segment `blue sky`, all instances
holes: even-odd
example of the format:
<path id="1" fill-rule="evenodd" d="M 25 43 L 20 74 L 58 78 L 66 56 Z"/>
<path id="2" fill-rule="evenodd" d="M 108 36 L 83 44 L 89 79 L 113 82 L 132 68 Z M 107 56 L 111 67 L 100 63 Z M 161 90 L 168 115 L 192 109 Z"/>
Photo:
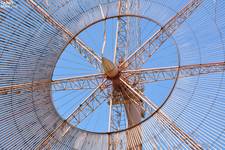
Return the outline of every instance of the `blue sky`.
<path id="1" fill-rule="evenodd" d="M 112 19 L 100 22 L 90 27 L 81 33 L 78 37 L 83 41 L 91 48 L 100 56 L 102 56 L 101 51 L 103 42 L 104 32 L 104 24 L 106 24 L 106 31 L 107 35 L 106 46 L 103 56 L 113 61 L 113 51 L 115 46 L 115 42 L 116 28 L 117 18 Z M 93 67 L 83 58 L 79 54 L 74 48 L 73 46 L 69 45 L 62 54 L 56 66 L 53 76 L 53 80 L 68 77 L 72 77 L 92 74 L 99 72 Z M 73 90 L 71 91 L 53 92 L 53 101 L 56 108 L 59 114 L 64 118 L 65 118 L 90 94 L 92 90 Z M 178 64 L 177 57 L 177 50 L 174 45 L 172 40 L 168 40 L 142 68 L 153 68 L 169 66 L 174 66 Z M 109 105 L 106 103 L 104 103 L 92 114 L 81 123 L 78 127 L 86 130 L 99 132 L 103 132 L 107 131 L 108 125 L 108 117 Z M 162 81 L 157 83 L 145 84 L 144 88 L 144 92 L 146 96 L 154 101 L 158 106 L 165 100 L 169 93 L 173 85 L 174 81 Z M 140 19 L 141 38 L 141 42 L 145 41 L 160 28 L 158 25 L 145 19 Z M 132 43 L 130 45 L 130 53 L 138 48 L 138 44 Z M 133 35 L 130 40 L 132 42 L 138 39 Z M 128 17 L 133 21 L 138 18 Z M 132 28 L 134 29 L 129 30 L 136 30 L 136 28 Z"/>

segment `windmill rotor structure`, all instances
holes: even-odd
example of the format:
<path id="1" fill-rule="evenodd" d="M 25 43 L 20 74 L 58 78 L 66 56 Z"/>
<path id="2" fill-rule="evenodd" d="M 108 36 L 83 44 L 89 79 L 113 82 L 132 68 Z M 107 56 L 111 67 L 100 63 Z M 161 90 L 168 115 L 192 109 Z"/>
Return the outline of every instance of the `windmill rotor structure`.
<path id="1" fill-rule="evenodd" d="M 221 1 L 199 0 L 176 1 L 124 0 L 81 1 L 71 0 L 60 1 L 30 0 L 21 1 L 13 0 L 14 7 L 0 7 L 0 60 L 0 112 L 0 148 L 5 149 L 104 149 L 112 150 L 123 149 L 139 150 L 146 149 L 223 149 L 225 138 L 224 104 L 225 88 L 225 35 L 224 12 L 225 2 Z"/>

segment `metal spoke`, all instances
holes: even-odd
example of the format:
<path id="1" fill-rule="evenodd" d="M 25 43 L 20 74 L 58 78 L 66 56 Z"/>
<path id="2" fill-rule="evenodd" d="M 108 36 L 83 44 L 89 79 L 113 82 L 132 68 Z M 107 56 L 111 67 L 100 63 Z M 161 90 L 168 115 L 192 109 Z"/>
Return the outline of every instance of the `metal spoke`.
<path id="1" fill-rule="evenodd" d="M 106 27 L 107 23 L 107 20 L 104 14 L 101 4 L 99 6 L 101 11 L 102 17 L 104 20 L 103 27 L 104 25 L 103 29 L 104 27 L 103 32 L 104 32 L 103 35 L 103 42 L 101 52 L 101 56 L 103 57 L 104 56 L 105 46 L 106 48 L 107 35 L 107 31 Z"/>
<path id="2" fill-rule="evenodd" d="M 169 67 L 159 68 L 155 68 L 143 69 L 133 70 L 123 71 L 123 76 L 128 77 L 129 77 L 129 80 L 134 80 L 137 75 L 139 78 L 139 83 L 147 83 L 160 81 L 167 80 L 173 80 L 177 78 L 183 78 L 187 77 L 198 76 L 204 74 L 217 73 L 224 72 L 225 70 L 225 62 L 215 62 L 217 63 L 199 64 L 189 65 L 181 66 Z"/>
<path id="3" fill-rule="evenodd" d="M 129 89 L 126 86 L 122 85 L 121 86 L 121 90 L 124 95 L 129 98 L 129 102 L 126 102 L 124 103 L 125 105 L 129 103 L 135 104 L 135 107 L 139 109 L 138 112 L 139 110 L 139 114 L 141 114 L 141 117 L 139 118 L 144 118 L 144 112 L 146 112 L 150 115 L 155 111 L 150 107 L 137 96 Z M 135 90 L 139 88 L 137 87 L 133 87 Z"/>
<path id="4" fill-rule="evenodd" d="M 139 62 L 138 66 L 141 67 L 144 63 L 145 64 L 148 59 L 160 48 L 163 43 L 167 41 L 180 26 L 184 23 L 186 19 L 188 19 L 191 14 L 195 11 L 197 7 L 201 4 L 203 0 L 193 0 L 182 9 L 173 17 L 157 32 L 151 37 L 141 46 L 123 62 L 120 66 L 121 69 L 125 69 L 129 67 L 129 68 L 134 69 L 138 65 L 135 63 Z"/>
<path id="5" fill-rule="evenodd" d="M 87 46 L 84 42 L 77 38 L 76 38 L 71 41 L 71 45 L 75 46 L 74 47 L 84 59 L 85 59 L 92 65 L 97 69 L 100 71 L 102 71 L 101 63 L 102 63 L 100 58 L 92 49 Z"/>
<path id="6" fill-rule="evenodd" d="M 103 81 L 105 77 L 104 76 L 103 74 L 93 74 L 91 75 L 77 77 L 60 79 L 52 81 L 50 80 L 39 80 L 31 82 L 23 83 L 15 85 L 6 86 L 0 87 L 0 95 L 5 95 L 13 93 L 17 94 L 21 94 L 24 91 L 36 91 L 40 89 L 50 86 L 51 84 L 52 88 L 49 87 L 49 90 L 56 91 L 72 90 L 91 89 L 96 88 L 97 85 Z"/>
<path id="7" fill-rule="evenodd" d="M 109 102 L 109 110 L 108 123 L 108 132 L 112 131 L 111 130 L 111 126 L 112 112 L 112 99 L 110 99 Z"/>
<path id="8" fill-rule="evenodd" d="M 93 75 L 82 76 L 73 78 L 61 79 L 52 81 L 52 90 L 56 91 L 65 90 L 73 90 L 88 89 L 92 89 L 96 87 L 99 83 L 103 82 L 104 78 L 104 74 L 91 74 Z"/>
<path id="9" fill-rule="evenodd" d="M 50 141 L 53 137 L 58 136 L 57 138 L 61 138 L 67 134 L 70 129 L 79 124 L 99 107 L 101 104 L 109 99 L 109 92 L 111 92 L 110 88 L 108 86 L 108 82 L 109 81 L 105 80 L 100 84 L 99 84 L 95 90 L 76 108 L 60 125 L 56 128 L 41 142 L 37 148 L 37 149 L 41 149 L 45 147 Z M 69 124 L 71 122 L 75 125 L 73 126 Z"/>
<path id="10" fill-rule="evenodd" d="M 122 129 L 125 129 L 126 127 L 126 116 L 124 111 L 124 107 L 125 101 L 127 101 L 128 100 L 124 100 L 123 96 L 121 92 L 122 91 L 119 91 L 113 90 L 112 95 L 112 97 L 110 101 L 111 113 L 110 119 L 111 118 L 110 122 L 109 126 L 110 124 L 110 132 L 114 131 L 118 131 Z"/>
<path id="11" fill-rule="evenodd" d="M 142 100 L 143 100 L 143 102 L 147 103 L 149 106 L 155 110 L 159 109 L 158 108 L 158 106 L 151 101 L 146 97 L 141 94 L 143 92 L 138 92 L 134 89 L 126 82 L 121 78 L 120 79 L 121 83 L 124 83 L 122 84 L 128 88 L 128 89 Z"/>
<path id="12" fill-rule="evenodd" d="M 104 102 L 108 100 L 110 95 L 109 92 L 111 92 L 111 90 L 108 86 L 108 82 L 110 81 L 105 80 L 81 103 L 71 114 L 68 118 L 67 120 L 68 122 L 72 121 L 75 126 L 79 125 L 81 122 L 82 121 L 86 118 L 93 112 Z"/>
<path id="13" fill-rule="evenodd" d="M 72 127 L 73 126 L 69 125 L 67 121 L 64 121 L 60 123 L 53 131 L 49 133 L 45 139 L 41 142 L 39 144 L 35 149 L 37 150 L 41 150 L 45 149 L 48 144 L 50 143 L 51 139 L 61 139 L 69 132 Z"/>
<path id="14" fill-rule="evenodd" d="M 64 37 L 66 41 L 69 37 L 71 39 L 71 43 L 80 54 L 84 58 L 97 69 L 101 71 L 101 60 L 99 56 L 90 48 L 84 42 L 77 38 L 75 38 L 73 33 L 71 32 L 60 23 L 58 22 L 46 11 L 34 1 L 32 0 L 26 0 L 29 5 L 33 8 L 41 15 L 45 18 L 45 20 L 56 28 L 63 32 L 65 34 Z"/>
<path id="15" fill-rule="evenodd" d="M 182 130 L 178 127 L 176 125 L 163 111 L 158 109 L 158 107 L 153 101 L 149 99 L 145 96 L 142 93 L 142 92 L 136 89 L 134 89 L 125 81 L 121 78 L 120 77 L 120 81 L 133 93 L 146 103 L 157 112 L 152 116 L 154 117 L 161 123 L 169 128 L 170 131 L 178 138 L 183 142 L 185 143 L 192 149 L 202 150 L 201 146 L 195 141 L 187 134 Z"/>
<path id="16" fill-rule="evenodd" d="M 114 53 L 114 61 L 113 59 L 114 64 L 118 64 L 123 61 L 127 54 L 127 36 L 128 32 L 127 34 L 128 18 L 126 17 L 120 17 L 120 16 L 125 14 L 128 6 L 128 0 L 119 0 L 118 5 L 119 16 L 118 18 L 116 34 L 116 39 Z"/>

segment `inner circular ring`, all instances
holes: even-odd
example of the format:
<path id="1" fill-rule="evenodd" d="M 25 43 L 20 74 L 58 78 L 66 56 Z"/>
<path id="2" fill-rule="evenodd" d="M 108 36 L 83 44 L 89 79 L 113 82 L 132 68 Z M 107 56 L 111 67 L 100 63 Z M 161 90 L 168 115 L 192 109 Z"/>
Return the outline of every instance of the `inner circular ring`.
<path id="1" fill-rule="evenodd" d="M 114 16 L 108 17 L 104 19 L 101 19 L 90 24 L 83 29 L 70 40 L 67 45 L 64 49 L 71 43 L 71 41 L 75 39 L 81 32 L 85 31 L 85 30 L 93 25 L 94 25 L 102 21 L 115 18 L 124 17 L 135 17 L 145 19 L 149 21 L 153 22 L 161 27 L 162 27 L 160 24 L 155 21 L 151 19 L 144 16 L 132 15 L 122 15 L 118 16 Z M 170 96 L 176 84 L 179 73 L 179 70 L 178 70 L 175 81 L 172 88 L 171 89 L 167 97 L 164 101 L 158 108 L 157 110 L 148 117 L 142 121 L 141 121 L 137 124 L 131 127 L 123 129 L 124 130 L 114 131 L 112 132 L 120 132 L 134 127 L 149 119 L 151 117 L 164 105 Z M 180 58 L 178 46 L 177 47 L 175 39 L 172 38 L 174 44 L 177 50 L 177 61 L 179 67 L 180 65 Z M 109 133 L 107 132 L 100 132 L 103 133 Z M 92 132 L 95 133 L 100 133 L 98 132 Z M 62 53 L 64 51 L 63 49 Z M 60 56 L 62 54 L 61 52 Z M 53 74 L 52 75 L 53 77 Z"/>

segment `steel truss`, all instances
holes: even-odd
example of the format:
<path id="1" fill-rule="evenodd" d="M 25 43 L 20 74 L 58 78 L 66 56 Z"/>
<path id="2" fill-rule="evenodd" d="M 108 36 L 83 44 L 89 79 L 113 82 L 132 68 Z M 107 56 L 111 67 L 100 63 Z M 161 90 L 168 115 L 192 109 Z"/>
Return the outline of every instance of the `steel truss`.
<path id="1" fill-rule="evenodd" d="M 129 69 L 134 69 L 137 65 L 140 67 L 148 61 L 152 56 L 160 47 L 165 41 L 170 38 L 173 34 L 191 15 L 202 2 L 204 0 L 193 0 L 188 4 L 173 17 L 151 37 L 141 46 L 123 62 L 120 66 L 121 69 L 124 69 L 129 67 Z M 139 64 L 136 63 L 139 62 Z"/>
<path id="2" fill-rule="evenodd" d="M 123 105 L 125 100 L 122 95 L 121 91 L 118 91 L 114 90 L 112 96 L 111 104 L 109 106 L 111 111 L 109 112 L 112 114 L 109 114 L 109 123 L 110 127 L 109 128 L 109 132 L 112 131 L 116 131 L 121 130 L 121 129 L 126 127 L 127 123 L 126 119 L 124 119 L 126 114 L 125 113 L 124 107 Z M 114 56 L 114 64 L 118 64 L 124 61 L 123 59 L 127 57 L 128 52 L 128 33 L 129 19 L 126 17 L 118 17 L 117 26 L 116 39 L 115 43 Z M 119 0 L 118 3 L 118 12 L 119 16 L 124 15 L 125 15 L 128 9 L 129 1 L 127 0 Z M 113 138 L 112 138 L 110 142 L 111 143 L 117 139 Z M 115 148 L 118 146 L 114 145 L 113 149 L 117 149 Z"/>
<path id="3" fill-rule="evenodd" d="M 173 80 L 177 78 L 183 78 L 188 77 L 197 76 L 205 74 L 215 73 L 224 72 L 225 70 L 225 63 L 223 62 L 216 62 L 218 63 L 199 64 L 182 66 L 178 67 L 172 67 L 154 68 L 144 69 L 132 70 L 124 71 L 123 74 L 126 77 L 130 77 L 128 78 L 132 81 L 136 80 L 133 78 L 136 76 L 138 76 L 140 80 L 139 82 L 142 83 L 148 83 L 166 80 Z"/>
<path id="4" fill-rule="evenodd" d="M 128 32 L 127 32 L 129 21 L 127 17 L 118 17 L 117 27 L 116 40 L 116 45 L 114 51 L 114 63 L 116 63 L 118 64 L 124 61 L 123 59 L 126 58 L 127 53 L 128 49 L 127 50 L 128 46 L 127 44 L 128 36 Z M 128 0 L 119 0 L 118 5 L 119 16 L 124 15 L 125 15 L 128 8 L 129 2 Z"/>
<path id="5" fill-rule="evenodd" d="M 152 100 L 150 100 L 139 91 L 134 89 L 127 83 L 121 78 L 120 79 L 120 80 L 131 92 L 137 96 L 146 103 L 152 108 L 156 111 L 157 111 L 156 115 L 153 115 L 158 121 L 164 125 L 168 126 L 171 132 L 176 136 L 182 141 L 186 143 L 192 149 L 202 150 L 201 146 L 197 143 L 189 136 L 186 133 L 176 126 L 176 124 L 172 122 L 166 114 L 159 109 L 158 108 L 156 104 L 154 104 Z"/>
<path id="6" fill-rule="evenodd" d="M 61 24 L 58 22 L 40 6 L 34 1 L 32 0 L 26 0 L 29 5 L 39 13 L 39 14 L 45 18 L 45 20 L 56 28 L 63 32 L 65 34 L 64 37 L 67 42 L 68 39 L 71 40 L 70 45 L 71 43 L 80 54 L 85 59 L 97 69 L 101 71 L 101 60 L 99 56 L 90 48 L 82 41 L 78 38 L 75 38 L 74 40 L 75 35 L 67 29 Z"/>
<path id="7" fill-rule="evenodd" d="M 109 125 L 109 131 L 118 131 L 122 129 L 126 128 L 127 120 L 126 121 L 126 116 L 123 104 L 129 101 L 124 99 L 122 94 L 121 91 L 116 91 L 114 90 L 112 94 L 112 98 L 110 103 L 111 103 L 109 107 L 111 107 L 111 114 L 109 114 L 110 116 L 109 115 L 110 120 Z"/>
<path id="8" fill-rule="evenodd" d="M 45 148 L 52 139 L 53 138 L 61 139 L 67 133 L 68 133 L 71 128 L 71 125 L 67 125 L 72 122 L 74 125 L 75 126 L 79 125 L 79 123 L 80 123 L 99 107 L 103 102 L 108 101 L 110 93 L 112 93 L 111 89 L 109 86 L 109 81 L 104 80 L 103 82 L 99 84 L 95 90 L 76 108 L 58 127 L 54 130 L 41 142 L 37 148 L 37 149 L 41 149 Z"/>
<path id="9" fill-rule="evenodd" d="M 0 88 L 0 94 L 4 95 L 14 91 L 17 91 L 19 95 L 21 90 L 33 91 L 33 89 L 41 88 L 42 86 L 51 85 L 53 91 L 64 90 L 68 90 L 91 89 L 95 88 L 89 96 L 56 128 L 39 144 L 38 148 L 41 149 L 47 146 L 52 138 L 60 139 L 72 128 L 67 123 L 71 123 L 77 126 L 100 106 L 104 102 L 108 102 L 110 105 L 112 113 L 110 121 L 110 131 L 118 131 L 121 126 L 121 118 L 122 106 L 125 105 L 132 104 L 132 107 L 137 107 L 137 113 L 135 114 L 141 115 L 143 111 L 148 111 L 143 105 L 143 103 L 147 105 L 150 114 L 154 113 L 153 117 L 162 124 L 169 127 L 169 130 L 179 139 L 186 144 L 192 149 L 202 149 L 200 145 L 181 129 L 163 112 L 152 101 L 146 97 L 137 85 L 141 85 L 147 82 L 155 82 L 165 80 L 173 80 L 177 78 L 181 78 L 197 76 L 204 74 L 223 72 L 225 71 L 225 62 L 220 62 L 204 64 L 197 64 L 182 66 L 159 68 L 135 69 L 142 66 L 160 47 L 166 40 L 170 38 L 173 34 L 197 8 L 201 4 L 203 0 L 193 0 L 172 18 L 156 33 L 150 38 L 138 49 L 120 64 L 121 76 L 119 79 L 121 84 L 122 84 L 118 92 L 114 90 L 111 85 L 111 81 L 107 80 L 106 76 L 103 74 L 92 75 L 81 77 L 51 81 L 45 80 L 34 81 L 31 83 L 25 83 L 3 87 Z M 98 55 L 83 42 L 77 38 L 74 40 L 74 35 L 61 24 L 55 20 L 43 9 L 32 0 L 26 0 L 30 5 L 51 24 L 58 29 L 66 34 L 72 40 L 71 43 L 83 57 L 97 69 L 101 70 L 101 60 Z M 119 64 L 123 58 L 127 58 L 124 52 L 127 46 L 127 19 L 119 17 L 118 25 L 117 44 L 115 49 L 114 62 Z M 127 0 L 121 0 L 119 3 L 119 15 L 123 15 L 126 14 L 127 4 Z M 135 135 L 141 137 L 140 132 Z M 141 121 L 140 116 L 136 120 Z M 127 136 L 129 144 L 130 136 Z M 138 61 L 140 64 L 136 65 Z M 114 119 L 115 116 L 118 119 Z M 128 68 L 131 70 L 126 70 Z M 116 124 L 115 122 L 120 122 Z"/>
<path id="10" fill-rule="evenodd" d="M 155 37 L 151 38 L 150 41 L 154 41 L 160 39 L 161 40 L 160 42 L 161 44 L 157 46 L 156 45 L 157 49 L 158 49 L 160 45 L 165 42 L 175 31 L 187 18 L 199 5 L 200 3 L 200 1 L 193 1 L 185 7 L 172 19 L 160 30 L 159 39 L 157 33 L 156 39 Z M 171 129 L 177 133 L 179 133 L 182 141 L 183 140 L 185 139 L 185 143 L 187 143 L 191 148 L 195 148 L 200 149 L 202 148 L 189 137 L 180 129 L 179 129 L 175 126 L 174 125 Z M 123 63 L 120 66 L 121 69 L 125 69 L 127 66 L 131 66 L 132 65 L 130 61 L 138 61 L 138 59 L 135 59 L 139 56 L 137 54 L 146 52 L 146 49 L 142 49 L 142 51 L 141 51 L 138 49 L 137 51 Z M 125 85 L 142 100 L 150 106 L 156 110 L 158 110 L 157 109 L 156 105 L 151 102 L 141 95 L 140 92 L 137 92 L 132 88 L 124 81 L 121 79 L 119 80 Z M 171 121 L 170 123 L 167 119 L 167 125 L 170 125 Z M 126 97 L 123 93 L 123 98 Z M 148 44 L 148 48 L 149 47 L 151 46 Z M 129 142 L 129 135 L 128 137 L 127 136 Z M 152 43 L 148 41 L 148 42 L 146 43 Z M 133 60 L 130 58 L 135 58 Z M 112 101 L 111 103 L 111 108 L 112 106 Z M 127 65 L 125 68 L 124 65 Z M 165 38 L 161 38 L 164 37 L 165 35 Z M 151 56 L 153 54 L 152 52 Z M 139 104 L 139 102 L 136 103 Z M 91 110 L 94 111 L 94 109 Z M 140 147 L 141 149 L 141 144 Z"/>
<path id="11" fill-rule="evenodd" d="M 0 87 L 0 95 L 5 95 L 10 94 L 14 92 L 17 94 L 20 94 L 25 91 L 30 91 L 30 92 L 39 90 L 46 87 L 51 86 L 51 90 L 54 91 L 74 90 L 88 89 L 92 89 L 96 88 L 96 86 L 104 80 L 104 75 L 102 74 L 92 74 L 92 75 L 77 77 L 64 79 L 60 79 L 51 81 L 47 80 L 39 80 L 31 82 L 18 84 L 17 85 L 13 85 Z"/>
<path id="12" fill-rule="evenodd" d="M 68 118 L 68 122 L 72 122 L 76 126 L 82 121 L 86 118 L 93 112 L 104 102 L 110 102 L 108 101 L 110 98 L 110 93 L 112 93 L 112 91 L 111 86 L 109 89 L 107 82 L 110 82 L 105 80 L 105 81 L 98 86 L 82 103 L 75 109 Z M 71 120 L 75 119 L 74 120 L 74 121 Z"/>
<path id="13" fill-rule="evenodd" d="M 130 24 L 131 23 L 130 18 L 126 17 L 118 17 L 117 28 L 116 40 L 116 44 L 114 52 L 114 64 L 119 64 L 123 62 L 127 57 L 129 53 L 128 51 L 129 45 L 129 41 L 130 41 L 128 32 Z M 116 131 L 119 129 L 121 129 L 124 124 L 126 127 L 126 123 L 123 123 L 123 125 L 121 125 L 121 123 L 125 115 L 123 111 L 125 110 L 124 106 L 129 103 L 127 102 L 130 100 L 124 98 L 122 93 L 120 92 L 115 91 L 113 92 L 118 94 L 113 94 L 112 105 L 110 106 L 112 111 L 111 121 L 110 119 L 112 126 L 111 131 Z M 120 0 L 118 3 L 118 11 L 119 16 L 122 16 L 126 14 L 130 6 L 129 7 L 130 3 L 128 0 Z M 138 44 L 140 44 L 140 31 L 136 31 L 135 29 L 135 32 L 139 32 L 134 36 L 137 36 L 138 40 Z M 136 6 L 136 11 L 140 10 L 139 9 L 139 1 L 137 1 L 134 5 L 135 8 Z M 139 19 L 137 20 L 135 20 L 137 24 L 139 30 L 140 30 L 139 25 Z M 113 95 L 121 95 L 121 98 L 115 98 L 115 96 Z M 117 126 L 118 129 L 116 130 L 115 126 Z M 142 87 L 140 84 L 139 87 Z"/>

